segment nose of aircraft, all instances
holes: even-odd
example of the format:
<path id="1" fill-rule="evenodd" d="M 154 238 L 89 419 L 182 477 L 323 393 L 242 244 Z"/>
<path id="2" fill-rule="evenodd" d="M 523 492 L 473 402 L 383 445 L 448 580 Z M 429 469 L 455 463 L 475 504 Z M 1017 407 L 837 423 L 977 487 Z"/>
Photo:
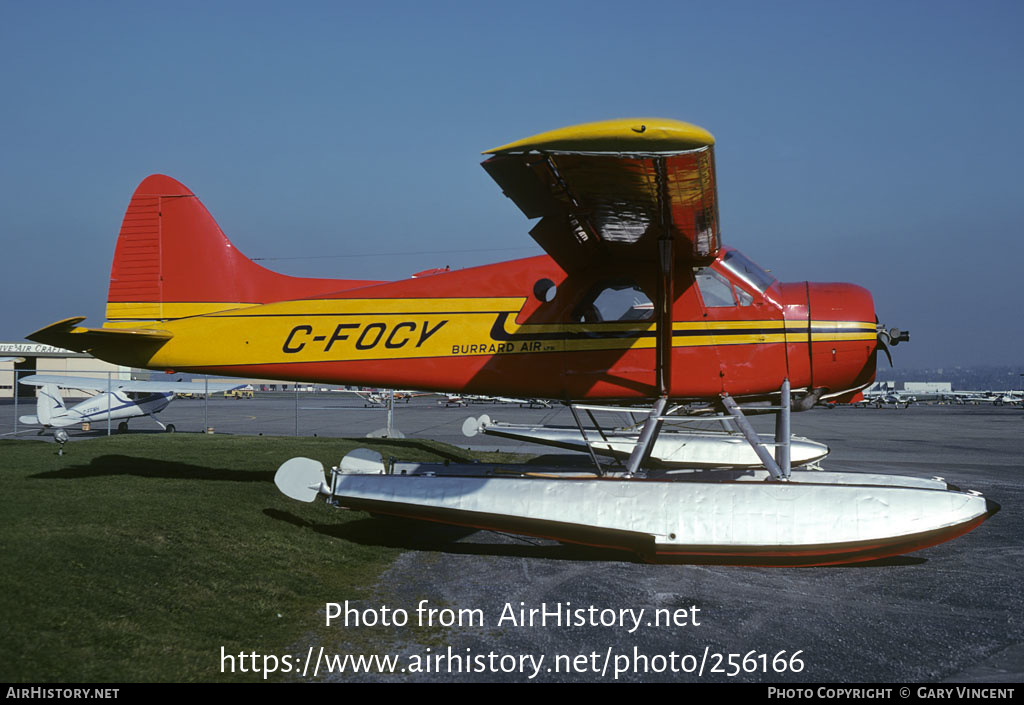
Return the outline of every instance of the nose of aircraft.
<path id="1" fill-rule="evenodd" d="M 802 371 L 812 389 L 823 388 L 830 398 L 858 390 L 874 380 L 878 339 L 873 298 L 868 290 L 854 284 L 801 282 L 782 285 L 790 369 Z"/>

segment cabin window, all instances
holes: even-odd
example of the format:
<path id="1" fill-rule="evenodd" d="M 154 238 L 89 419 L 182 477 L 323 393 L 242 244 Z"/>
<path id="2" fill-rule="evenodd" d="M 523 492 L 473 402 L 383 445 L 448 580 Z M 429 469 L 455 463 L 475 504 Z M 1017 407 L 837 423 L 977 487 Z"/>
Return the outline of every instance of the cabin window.
<path id="1" fill-rule="evenodd" d="M 729 307 L 737 305 L 732 286 L 724 277 L 708 267 L 694 268 L 695 279 L 702 298 L 706 307 Z"/>
<path id="2" fill-rule="evenodd" d="M 604 282 L 590 289 L 572 315 L 573 322 L 592 323 L 648 320 L 653 317 L 653 305 L 650 299 L 635 282 L 628 280 L 617 280 L 609 282 Z"/>

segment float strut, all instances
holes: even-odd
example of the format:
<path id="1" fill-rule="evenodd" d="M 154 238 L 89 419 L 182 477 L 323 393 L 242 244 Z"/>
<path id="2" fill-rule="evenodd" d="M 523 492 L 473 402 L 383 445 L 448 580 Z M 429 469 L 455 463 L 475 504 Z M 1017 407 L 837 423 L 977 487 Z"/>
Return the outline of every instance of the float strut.
<path id="1" fill-rule="evenodd" d="M 791 401 L 790 386 L 789 379 L 784 379 L 781 389 L 781 403 L 776 415 L 775 443 L 775 459 L 783 477 L 788 479 L 791 474 L 791 436 L 790 423 Z"/>
<path id="2" fill-rule="evenodd" d="M 722 403 L 726 411 L 730 414 L 749 444 L 758 456 L 764 466 L 775 480 L 780 480 L 784 478 L 782 471 L 772 455 L 761 441 L 758 435 L 744 415 L 741 409 L 730 395 L 722 393 Z"/>
<path id="3" fill-rule="evenodd" d="M 626 476 L 634 476 L 638 474 L 642 466 L 649 458 L 655 444 L 657 436 L 662 425 L 664 411 L 667 404 L 667 398 L 661 396 L 655 403 L 645 422 L 637 443 L 631 453 L 626 465 Z"/>
<path id="4" fill-rule="evenodd" d="M 592 447 L 586 431 L 581 422 L 575 407 L 571 403 L 569 406 L 570 410 L 593 462 L 596 468 L 598 476 L 603 476 L 603 469 Z M 592 414 L 590 419 L 593 419 Z"/>

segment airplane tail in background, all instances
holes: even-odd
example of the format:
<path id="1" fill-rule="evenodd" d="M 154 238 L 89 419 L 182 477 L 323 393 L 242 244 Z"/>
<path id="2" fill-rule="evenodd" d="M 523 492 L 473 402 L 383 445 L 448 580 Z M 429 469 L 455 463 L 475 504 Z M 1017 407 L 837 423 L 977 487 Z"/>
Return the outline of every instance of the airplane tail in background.
<path id="1" fill-rule="evenodd" d="M 65 414 L 67 410 L 63 400 L 62 395 L 58 386 L 54 384 L 46 384 L 41 387 L 37 394 L 37 413 L 36 417 L 39 424 L 46 426 L 51 425 L 54 418 Z"/>
<path id="2" fill-rule="evenodd" d="M 279 274 L 254 263 L 235 248 L 197 197 L 175 179 L 162 175 L 153 175 L 146 178 L 135 191 L 128 206 L 117 241 L 111 273 L 106 315 L 108 327 L 125 328 L 146 327 L 146 323 L 173 319 L 277 301 L 306 298 L 375 283 L 362 281 L 300 278 Z"/>

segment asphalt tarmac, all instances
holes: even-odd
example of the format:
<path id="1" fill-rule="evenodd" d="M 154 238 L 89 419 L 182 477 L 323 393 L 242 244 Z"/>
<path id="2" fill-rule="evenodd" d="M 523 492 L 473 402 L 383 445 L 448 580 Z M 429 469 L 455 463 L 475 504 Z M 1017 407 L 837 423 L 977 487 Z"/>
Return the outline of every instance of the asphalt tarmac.
<path id="1" fill-rule="evenodd" d="M 346 681 L 616 681 L 822 683 L 1020 683 L 1024 678 L 1024 482 L 1024 409 L 987 406 L 913 406 L 908 409 L 817 409 L 793 416 L 793 432 L 830 445 L 824 469 L 942 477 L 999 503 L 1003 509 L 974 531 L 955 540 L 902 557 L 848 566 L 805 568 L 760 568 L 707 565 L 645 565 L 626 554 L 564 545 L 551 541 L 433 525 L 366 519 L 340 540 L 408 548 L 375 588 L 375 597 L 349 606 L 377 614 L 404 610 L 408 623 L 378 634 L 361 655 L 398 656 L 395 674 L 352 675 L 352 667 L 329 678 Z M 218 433 L 357 437 L 385 427 L 385 413 L 348 398 L 322 394 L 234 400 L 177 401 L 159 417 L 182 432 L 212 427 Z M 445 408 L 429 397 L 395 405 L 395 426 L 406 435 L 485 449 L 550 454 L 549 462 L 566 462 L 566 454 L 507 440 L 461 435 L 462 420 L 485 413 L 495 420 L 572 424 L 566 409 L 528 409 L 506 404 Z M 352 652 L 343 626 L 335 643 L 302 644 L 334 655 Z M 0 405 L 0 433 L 13 431 L 12 405 Z M 132 420 L 132 432 L 159 431 L 151 419 Z M 310 596 L 315 601 L 345 603 L 345 595 Z M 770 418 L 758 418 L 754 424 L 768 431 Z M 412 628 L 426 619 L 434 624 L 427 630 Z"/>

